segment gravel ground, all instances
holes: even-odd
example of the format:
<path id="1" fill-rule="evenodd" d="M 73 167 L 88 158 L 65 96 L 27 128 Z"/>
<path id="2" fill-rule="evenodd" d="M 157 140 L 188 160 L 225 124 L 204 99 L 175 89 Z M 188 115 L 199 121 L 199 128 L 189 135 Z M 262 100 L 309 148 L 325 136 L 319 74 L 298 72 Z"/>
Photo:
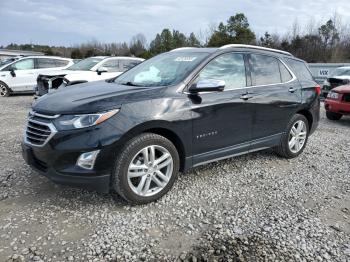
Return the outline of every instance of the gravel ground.
<path id="1" fill-rule="evenodd" d="M 129 206 L 117 197 L 56 185 L 32 171 L 21 158 L 20 145 L 25 119 L 31 103 L 31 96 L 16 96 L 0 99 L 0 188 L 0 261 L 176 261 L 350 261 L 350 117 L 337 122 L 327 120 L 323 112 L 319 128 L 310 139 L 304 153 L 297 159 L 287 160 L 279 158 L 270 150 L 230 159 L 196 168 L 180 176 L 173 189 L 158 202 L 142 206 Z"/>

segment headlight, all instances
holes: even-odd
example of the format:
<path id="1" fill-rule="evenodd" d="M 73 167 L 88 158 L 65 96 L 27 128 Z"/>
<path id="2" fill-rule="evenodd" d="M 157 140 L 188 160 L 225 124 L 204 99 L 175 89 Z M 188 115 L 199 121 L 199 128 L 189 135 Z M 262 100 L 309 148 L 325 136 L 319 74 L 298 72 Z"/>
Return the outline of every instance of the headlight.
<path id="1" fill-rule="evenodd" d="M 336 99 L 340 98 L 339 97 L 339 94 L 335 92 L 331 92 L 333 91 L 329 92 L 327 98 Z"/>
<path id="2" fill-rule="evenodd" d="M 120 109 L 116 109 L 106 112 L 93 114 L 75 115 L 63 115 L 57 119 L 55 120 L 55 124 L 58 129 L 61 130 L 70 130 L 75 129 L 84 128 L 92 126 L 97 125 L 107 120 L 119 112 Z"/>
<path id="3" fill-rule="evenodd" d="M 63 78 L 62 83 L 65 85 L 63 86 L 68 86 L 69 85 L 69 81 L 65 78 Z"/>

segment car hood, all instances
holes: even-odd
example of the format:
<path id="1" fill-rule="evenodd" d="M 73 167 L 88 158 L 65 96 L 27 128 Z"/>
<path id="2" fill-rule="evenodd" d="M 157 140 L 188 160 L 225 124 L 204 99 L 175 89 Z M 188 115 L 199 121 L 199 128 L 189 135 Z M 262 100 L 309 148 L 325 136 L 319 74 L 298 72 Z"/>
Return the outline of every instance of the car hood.
<path id="1" fill-rule="evenodd" d="M 159 88 L 151 88 L 120 85 L 113 83 L 109 83 L 105 81 L 98 81 L 94 82 L 70 86 L 58 90 L 58 91 L 46 94 L 37 100 L 33 105 L 33 110 L 40 113 L 52 115 L 59 114 L 80 114 L 101 112 L 120 107 L 124 103 L 140 100 L 147 100 L 151 99 L 155 96 L 159 97 Z"/>
<path id="2" fill-rule="evenodd" d="M 350 76 L 348 75 L 344 75 L 340 76 L 332 76 L 328 78 L 331 79 L 338 79 L 342 80 L 346 79 L 350 79 Z"/>
<path id="3" fill-rule="evenodd" d="M 121 72 L 105 73 L 100 74 L 102 75 L 98 75 L 97 72 L 91 71 L 79 71 L 79 73 L 70 73 L 66 75 L 65 76 L 65 80 L 66 78 L 69 82 L 82 81 L 88 81 L 86 82 L 93 81 L 109 79 L 113 78 L 121 74 Z"/>
<path id="4" fill-rule="evenodd" d="M 79 74 L 87 72 L 93 72 L 91 71 L 87 71 L 73 70 L 61 69 L 63 70 L 59 70 L 47 71 L 42 73 L 39 75 L 48 76 L 57 76 L 62 75 L 75 74 Z"/>
<path id="5" fill-rule="evenodd" d="M 350 93 L 350 85 L 341 85 L 343 86 L 339 86 L 333 89 L 332 91 L 335 91 L 339 93 Z"/>

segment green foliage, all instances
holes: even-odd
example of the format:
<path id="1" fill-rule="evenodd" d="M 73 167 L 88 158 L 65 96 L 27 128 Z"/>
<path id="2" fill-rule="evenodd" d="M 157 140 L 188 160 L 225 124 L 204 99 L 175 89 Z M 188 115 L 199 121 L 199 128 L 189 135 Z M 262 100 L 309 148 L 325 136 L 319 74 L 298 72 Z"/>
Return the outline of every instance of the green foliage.
<path id="1" fill-rule="evenodd" d="M 200 46 L 200 42 L 197 38 L 194 33 L 191 33 L 189 37 L 186 37 L 186 35 L 182 33 L 177 30 L 170 31 L 169 29 L 164 29 L 161 33 L 156 35 L 155 39 L 151 42 L 150 47 L 150 53 L 153 55 L 169 51 L 175 48 L 190 46 L 194 46 L 196 47 Z"/>
<path id="2" fill-rule="evenodd" d="M 255 34 L 249 27 L 248 20 L 243 13 L 237 13 L 236 15 L 232 16 L 228 19 L 227 24 L 221 22 L 218 27 L 213 33 L 208 42 L 208 46 L 213 47 L 219 47 L 228 44 L 254 44 L 256 38 Z"/>

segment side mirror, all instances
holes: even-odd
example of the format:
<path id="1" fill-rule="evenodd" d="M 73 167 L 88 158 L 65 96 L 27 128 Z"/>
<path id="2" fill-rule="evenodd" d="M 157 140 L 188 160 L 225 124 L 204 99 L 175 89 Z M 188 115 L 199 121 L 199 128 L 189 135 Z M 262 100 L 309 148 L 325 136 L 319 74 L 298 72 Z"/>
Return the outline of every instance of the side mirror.
<path id="1" fill-rule="evenodd" d="M 16 74 L 14 68 L 11 67 L 9 70 L 12 77 L 16 77 Z"/>
<path id="2" fill-rule="evenodd" d="M 189 88 L 189 92 L 192 94 L 195 94 L 201 92 L 220 92 L 224 90 L 225 85 L 225 81 L 221 80 L 209 79 L 199 80 L 196 84 L 194 84 Z"/>
<path id="3" fill-rule="evenodd" d="M 99 67 L 97 70 L 98 75 L 100 75 L 105 72 L 108 72 L 108 69 L 105 67 Z"/>

